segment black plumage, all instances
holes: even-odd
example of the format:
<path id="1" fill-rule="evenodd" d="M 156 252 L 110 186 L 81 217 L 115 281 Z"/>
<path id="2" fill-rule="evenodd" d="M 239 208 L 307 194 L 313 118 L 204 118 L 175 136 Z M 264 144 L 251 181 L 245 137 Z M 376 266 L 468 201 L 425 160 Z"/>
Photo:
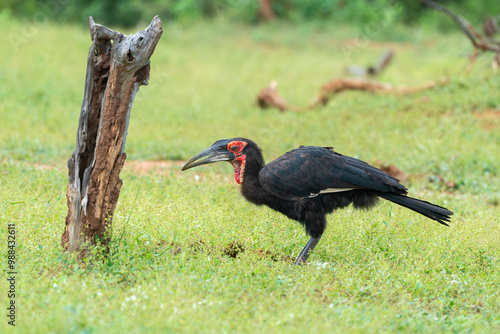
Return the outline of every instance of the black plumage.
<path id="1" fill-rule="evenodd" d="M 380 197 L 405 207 L 447 226 L 453 213 L 447 209 L 424 201 L 407 196 L 407 189 L 395 178 L 360 160 L 339 154 L 331 148 L 311 146 L 294 149 L 266 165 L 260 148 L 251 140 L 239 137 L 227 140 L 219 140 L 206 150 L 198 154 L 185 164 L 183 170 L 204 164 L 219 161 L 229 161 L 233 166 L 237 183 L 241 184 L 242 195 L 249 201 L 257 205 L 265 205 L 301 223 L 311 238 L 297 258 L 296 264 L 305 262 L 310 252 L 319 241 L 326 227 L 326 215 L 337 209 L 343 208 L 351 204 L 356 208 L 368 209 L 374 206 Z"/>

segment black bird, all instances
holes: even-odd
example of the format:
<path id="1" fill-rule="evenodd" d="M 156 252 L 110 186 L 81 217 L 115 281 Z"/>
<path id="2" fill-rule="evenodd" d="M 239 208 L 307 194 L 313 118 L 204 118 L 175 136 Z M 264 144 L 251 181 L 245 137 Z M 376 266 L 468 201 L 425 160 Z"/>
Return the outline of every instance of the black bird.
<path id="1" fill-rule="evenodd" d="M 266 165 L 265 165 L 261 149 L 251 140 L 239 137 L 238 138 L 218 140 L 210 147 L 195 156 L 183 166 L 182 171 L 201 165 L 221 161 L 229 161 L 234 169 L 236 182 L 241 184 L 241 193 L 249 201 L 257 205 L 265 205 L 304 225 L 306 232 L 311 237 L 297 258 L 295 264 L 305 263 L 310 253 L 318 243 L 326 227 L 326 215 L 339 208 L 343 208 L 352 203 L 355 208 L 369 209 L 375 205 L 380 197 L 405 207 L 447 226 L 453 213 L 446 208 L 407 196 L 407 189 L 395 178 L 360 160 L 339 154 L 330 147 L 302 146 L 287 153 Z"/>

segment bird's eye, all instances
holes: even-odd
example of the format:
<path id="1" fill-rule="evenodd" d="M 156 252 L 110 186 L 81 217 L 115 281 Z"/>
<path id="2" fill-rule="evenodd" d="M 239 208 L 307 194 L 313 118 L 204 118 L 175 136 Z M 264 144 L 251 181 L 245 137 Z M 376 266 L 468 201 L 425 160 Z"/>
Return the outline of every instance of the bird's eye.
<path id="1" fill-rule="evenodd" d="M 230 149 L 232 150 L 230 151 L 236 152 L 238 150 L 238 146 L 236 145 L 232 145 Z"/>

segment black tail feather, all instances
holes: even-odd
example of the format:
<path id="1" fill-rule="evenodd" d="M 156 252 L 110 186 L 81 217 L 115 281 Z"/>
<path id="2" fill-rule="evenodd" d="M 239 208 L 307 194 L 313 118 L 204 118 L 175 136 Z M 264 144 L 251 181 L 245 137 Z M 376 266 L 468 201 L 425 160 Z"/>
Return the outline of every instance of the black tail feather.
<path id="1" fill-rule="evenodd" d="M 446 222 L 450 222 L 451 216 L 453 212 L 443 207 L 421 200 L 403 195 L 387 193 L 377 193 L 378 196 L 385 199 L 405 207 L 416 212 L 421 214 L 431 219 L 435 220 L 444 225 L 449 226 Z"/>

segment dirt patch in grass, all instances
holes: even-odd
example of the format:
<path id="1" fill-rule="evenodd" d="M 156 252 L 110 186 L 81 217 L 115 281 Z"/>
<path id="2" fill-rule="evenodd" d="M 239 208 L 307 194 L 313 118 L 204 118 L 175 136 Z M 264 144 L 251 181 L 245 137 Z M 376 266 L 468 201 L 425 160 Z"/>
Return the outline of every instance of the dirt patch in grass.
<path id="1" fill-rule="evenodd" d="M 185 164 L 185 161 L 175 160 L 172 161 L 168 160 L 146 160 L 142 161 L 126 161 L 124 169 L 132 172 L 141 174 L 145 173 L 160 174 L 164 174 L 169 173 L 172 171 L 176 171 L 180 172 L 181 167 Z"/>
<path id="2" fill-rule="evenodd" d="M 123 170 L 137 174 L 146 174 L 150 173 L 156 175 L 170 174 L 172 172 L 180 172 L 182 167 L 185 163 L 185 161 L 175 160 L 145 160 L 141 161 L 133 160 L 126 160 Z M 51 163 L 41 163 L 21 161 L 11 161 L 9 162 L 24 166 L 28 166 L 35 169 L 42 170 L 67 170 L 66 162 L 59 161 Z M 10 163 L 7 161 L 0 161 L 0 163 Z"/>
<path id="3" fill-rule="evenodd" d="M 176 256 L 185 251 L 197 254 L 201 252 L 205 252 L 211 254 L 217 253 L 222 254 L 231 258 L 236 258 L 241 254 L 248 251 L 249 252 L 256 255 L 260 260 L 269 259 L 275 262 L 283 261 L 282 262 L 294 263 L 295 259 L 294 257 L 284 254 L 278 254 L 265 249 L 259 249 L 247 250 L 243 243 L 236 241 L 232 241 L 218 250 L 214 246 L 210 245 L 203 240 L 199 239 L 183 247 L 181 245 L 163 240 L 156 242 L 156 246 L 161 249 L 166 247 L 172 255 Z"/>
<path id="4" fill-rule="evenodd" d="M 255 252 L 261 260 L 262 259 L 270 259 L 275 262 L 281 261 L 283 262 L 287 262 L 294 263 L 296 259 L 296 258 L 289 255 L 279 254 L 277 254 L 265 249 L 257 249 Z"/>
<path id="5" fill-rule="evenodd" d="M 381 164 L 379 168 L 379 169 L 385 173 L 390 175 L 398 179 L 399 180 L 403 180 L 406 178 L 406 174 L 400 169 L 394 165 L 393 164 L 389 164 L 385 163 L 387 164 Z"/>
<path id="6" fill-rule="evenodd" d="M 181 175 L 181 169 L 185 162 L 180 160 L 145 160 L 141 161 L 135 160 L 125 161 L 123 169 L 127 172 L 138 175 L 144 174 L 159 175 L 172 175 L 177 176 Z M 408 174 L 404 172 L 399 168 L 392 164 L 376 160 L 369 163 L 384 172 L 398 179 L 404 184 L 411 179 L 426 180 L 430 183 L 437 183 L 443 186 L 443 189 L 450 191 L 455 190 L 459 187 L 451 180 L 445 180 L 442 176 L 433 174 Z M 481 113 L 476 113 L 476 117 L 485 122 L 485 129 L 492 130 L 496 127 L 500 127 L 500 110 L 491 110 Z M 61 161 L 48 164 L 18 161 L 13 161 L 14 165 L 27 166 L 41 171 L 50 170 L 66 170 L 66 166 Z M 196 173 L 191 176 L 197 181 L 201 181 L 206 176 L 202 173 Z M 232 251 L 228 250 L 226 255 L 232 254 Z M 0 164 L 9 162 L 0 160 Z M 0 172 L 0 175 L 8 173 L 6 172 Z M 221 179 L 226 177 L 225 175 L 221 175 Z"/>
<path id="7" fill-rule="evenodd" d="M 18 160 L 9 160 L 5 161 L 0 161 L 0 165 L 3 164 L 13 164 L 20 167 L 25 168 L 30 168 L 38 170 L 54 170 L 52 169 L 58 170 L 63 169 L 67 170 L 67 168 L 65 164 L 59 162 L 57 163 L 49 163 L 51 164 L 43 163 L 39 163 L 29 162 Z M 2 170 L 2 174 L 7 174 L 7 172 L 3 171 Z"/>
<path id="8" fill-rule="evenodd" d="M 480 123 L 482 128 L 487 131 L 492 131 L 498 129 L 500 126 L 500 110 L 491 109 L 481 112 L 475 112 L 474 114 Z"/>
<path id="9" fill-rule="evenodd" d="M 233 241 L 228 246 L 223 249 L 224 254 L 232 258 L 236 258 L 238 254 L 244 252 L 245 250 L 244 246 L 241 243 Z"/>

